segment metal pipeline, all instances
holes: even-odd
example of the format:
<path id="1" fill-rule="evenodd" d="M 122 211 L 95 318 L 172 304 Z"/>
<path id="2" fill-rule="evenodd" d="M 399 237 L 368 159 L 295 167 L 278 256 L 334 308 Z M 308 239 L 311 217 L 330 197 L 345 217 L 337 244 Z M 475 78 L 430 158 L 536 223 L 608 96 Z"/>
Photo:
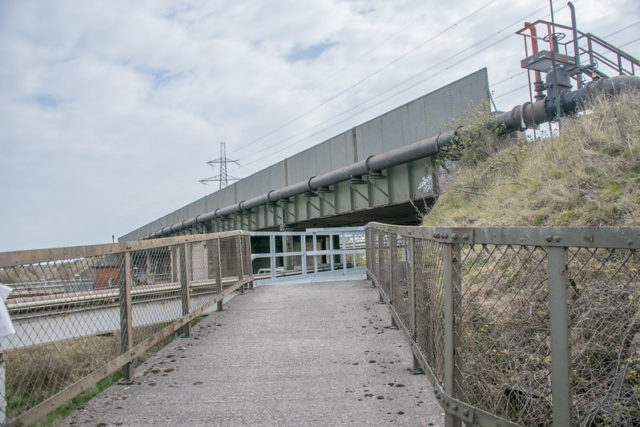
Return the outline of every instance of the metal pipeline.
<path id="1" fill-rule="evenodd" d="M 272 190 L 265 194 L 199 215 L 146 235 L 143 239 L 157 237 L 234 213 L 243 212 L 265 204 L 271 203 L 310 191 L 314 192 L 321 187 L 327 187 L 347 180 L 354 176 L 360 176 L 408 162 L 437 154 L 442 148 L 452 143 L 463 133 L 469 130 L 465 128 L 461 128 L 456 131 L 431 137 L 381 154 L 370 156 L 366 159 L 279 189 Z M 561 95 L 561 109 L 564 114 L 573 114 L 581 108 L 582 102 L 598 93 L 614 94 L 624 90 L 640 90 L 640 77 L 632 76 L 619 76 L 591 82 L 582 88 L 572 92 L 566 92 Z M 552 119 L 556 108 L 545 105 L 545 100 L 532 103 L 528 102 L 515 107 L 511 110 L 497 115 L 494 124 L 503 134 L 524 130 Z"/>
<path id="2" fill-rule="evenodd" d="M 581 104 L 596 94 L 603 93 L 614 95 L 626 90 L 640 90 L 640 77 L 636 76 L 617 76 L 591 82 L 577 90 L 564 92 L 560 94 L 560 104 L 562 114 L 568 115 L 573 114 L 581 109 Z M 521 131 L 538 125 L 547 122 L 555 117 L 555 105 L 549 105 L 546 99 L 532 103 L 528 102 L 515 107 L 511 110 L 500 114 L 496 117 L 496 123 L 503 128 L 505 133 L 516 131 Z"/>

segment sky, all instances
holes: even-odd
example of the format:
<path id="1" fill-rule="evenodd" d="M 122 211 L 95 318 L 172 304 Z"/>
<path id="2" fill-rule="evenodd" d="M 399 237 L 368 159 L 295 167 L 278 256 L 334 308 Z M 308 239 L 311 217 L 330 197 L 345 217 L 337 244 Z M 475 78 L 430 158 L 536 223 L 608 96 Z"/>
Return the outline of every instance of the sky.
<path id="1" fill-rule="evenodd" d="M 226 142 L 228 156 L 241 164 L 229 166 L 229 174 L 241 178 L 482 68 L 487 66 L 492 95 L 498 109 L 505 110 L 528 100 L 527 75 L 518 65 L 525 56 L 523 38 L 515 34 L 525 20 L 549 19 L 549 1 L 529 0 L 275 0 L 197 1 L 193 0 L 85 1 L 5 0 L 0 6 L 0 251 L 105 243 L 218 189 L 215 185 L 201 185 L 200 180 L 219 173 L 205 162 L 219 157 L 219 142 Z M 640 58 L 640 1 L 576 0 L 578 29 L 600 36 L 634 56 Z M 571 24 L 565 1 L 554 2 L 556 23 Z"/>

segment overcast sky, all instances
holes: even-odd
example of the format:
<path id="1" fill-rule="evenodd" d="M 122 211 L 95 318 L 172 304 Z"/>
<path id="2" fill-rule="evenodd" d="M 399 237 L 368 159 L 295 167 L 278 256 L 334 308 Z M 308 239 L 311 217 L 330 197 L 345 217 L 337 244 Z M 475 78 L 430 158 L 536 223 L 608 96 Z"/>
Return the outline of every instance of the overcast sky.
<path id="1" fill-rule="evenodd" d="M 527 20 L 548 19 L 548 1 L 502 0 L 449 1 L 443 0 L 357 0 L 115 1 L 4 1 L 0 5 L 0 251 L 107 242 L 217 189 L 197 182 L 218 172 L 204 163 L 219 156 L 219 141 L 226 141 L 229 156 L 240 161 L 241 167 L 231 167 L 229 173 L 240 178 L 486 66 L 493 95 L 500 110 L 528 100 L 526 73 L 518 68 L 524 54 L 523 39 L 513 33 Z M 604 37 L 631 54 L 640 58 L 640 3 L 636 0 L 605 1 L 577 0 L 578 28 Z M 555 2 L 557 23 L 571 24 L 565 2 Z"/>

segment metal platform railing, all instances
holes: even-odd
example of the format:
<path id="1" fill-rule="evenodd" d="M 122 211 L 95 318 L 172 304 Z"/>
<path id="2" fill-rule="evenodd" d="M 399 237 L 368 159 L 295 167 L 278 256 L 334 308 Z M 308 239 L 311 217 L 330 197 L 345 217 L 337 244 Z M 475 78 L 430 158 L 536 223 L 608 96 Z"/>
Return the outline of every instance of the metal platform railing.
<path id="1" fill-rule="evenodd" d="M 366 265 L 365 256 L 366 251 L 365 246 L 364 227 L 344 227 L 340 228 L 314 228 L 301 232 L 251 232 L 253 248 L 251 258 L 256 279 L 264 279 L 260 282 L 268 283 L 280 278 L 295 276 L 308 276 L 334 272 L 344 275 Z"/>

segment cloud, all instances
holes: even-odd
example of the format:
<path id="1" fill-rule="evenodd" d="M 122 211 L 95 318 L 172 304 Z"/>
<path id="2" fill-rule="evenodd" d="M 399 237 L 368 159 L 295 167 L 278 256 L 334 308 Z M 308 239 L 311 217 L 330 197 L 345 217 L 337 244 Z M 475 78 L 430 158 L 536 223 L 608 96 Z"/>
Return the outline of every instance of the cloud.
<path id="1" fill-rule="evenodd" d="M 493 83 L 520 72 L 518 62 L 524 56 L 521 39 L 512 34 L 518 25 L 501 33 L 512 37 L 475 55 L 473 48 L 447 60 L 450 56 L 495 33 L 500 26 L 517 21 L 542 5 L 535 1 L 511 2 L 498 0 L 464 22 L 433 38 L 483 3 L 409 0 L 319 0 L 304 2 L 293 0 L 214 2 L 144 0 L 135 2 L 120 0 L 49 2 L 0 2 L 0 148 L 0 224 L 0 250 L 105 242 L 178 208 L 213 190 L 197 182 L 213 173 L 205 162 L 218 156 L 218 141 L 226 140 L 230 156 L 240 159 L 241 167 L 232 174 L 244 176 L 487 65 Z M 639 20 L 638 4 L 630 0 L 605 3 L 606 15 L 601 15 L 602 3 L 591 0 L 577 0 L 579 28 L 603 35 Z M 526 89 L 498 99 L 501 109 L 526 100 Z M 526 82 L 525 74 L 495 87 L 496 97 Z M 639 37 L 640 27 L 633 27 L 615 36 L 620 43 Z M 568 13 L 558 1 L 557 21 L 568 22 Z M 481 49 L 497 40 L 497 35 L 476 47 Z"/>

